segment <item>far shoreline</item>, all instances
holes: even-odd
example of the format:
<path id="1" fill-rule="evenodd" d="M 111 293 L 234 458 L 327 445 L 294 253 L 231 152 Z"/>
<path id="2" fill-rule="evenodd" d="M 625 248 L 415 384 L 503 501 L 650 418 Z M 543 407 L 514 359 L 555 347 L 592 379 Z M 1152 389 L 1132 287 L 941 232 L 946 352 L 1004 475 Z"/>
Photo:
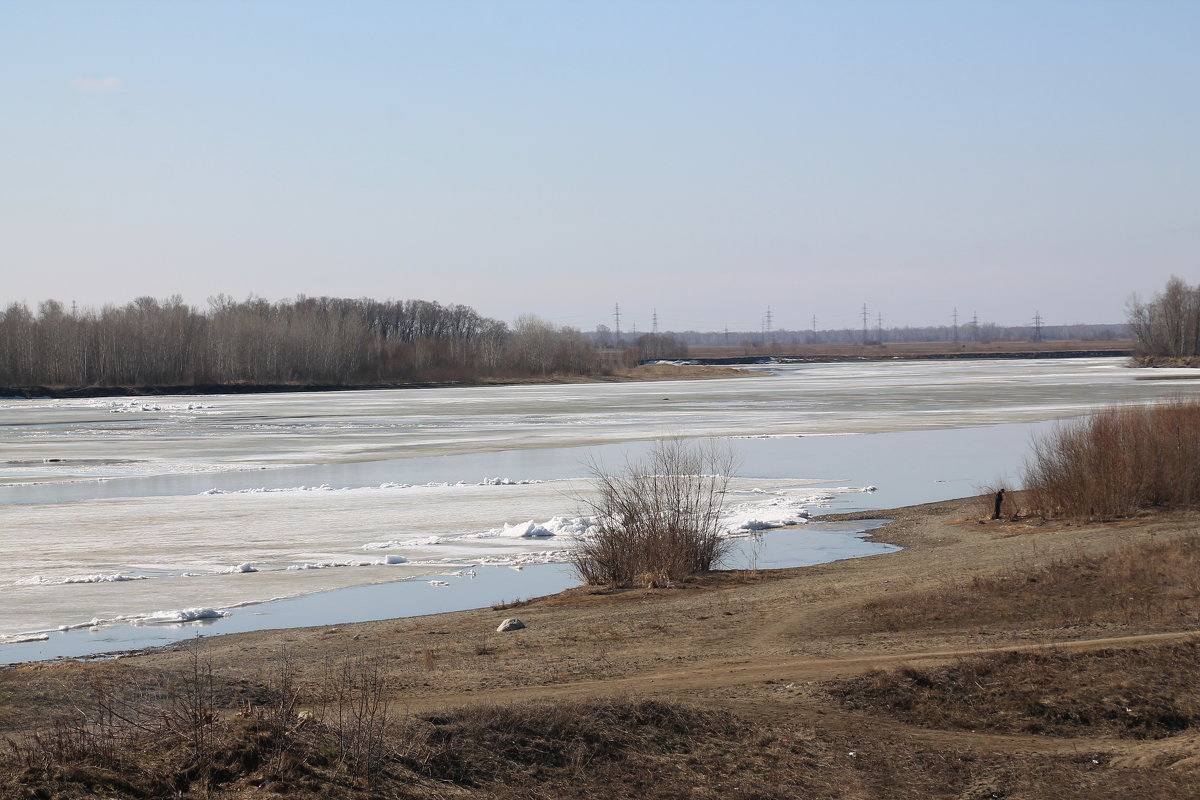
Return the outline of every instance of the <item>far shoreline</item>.
<path id="1" fill-rule="evenodd" d="M 108 397 L 139 397 L 238 394 L 263 394 L 420 389 L 667 381 L 746 377 L 755 374 L 736 367 L 781 364 L 880 362 L 878 361 L 1060 359 L 1091 358 L 1131 358 L 1134 352 L 1122 343 L 1110 348 L 1082 342 L 1090 347 L 1072 347 L 1059 343 L 1026 343 L 986 348 L 979 345 L 940 346 L 918 343 L 871 345 L 771 345 L 738 354 L 719 352 L 741 348 L 694 347 L 695 355 L 674 361 L 646 362 L 631 368 L 617 368 L 605 374 L 583 375 L 558 374 L 534 378 L 510 378 L 346 384 L 260 383 L 243 382 L 159 385 L 0 387 L 0 398 L 25 399 L 84 399 Z"/>
<path id="2" fill-rule="evenodd" d="M 69 387 L 47 386 L 15 387 L 0 387 L 0 398 L 35 399 L 63 399 L 113 397 L 144 397 L 234 394 L 262 394 L 487 387 L 533 385 L 559 385 L 589 383 L 641 382 L 745 377 L 747 372 L 729 367 L 693 364 L 656 364 L 616 370 L 603 375 L 553 375 L 540 378 L 506 378 L 452 381 L 433 381 L 393 382 L 374 384 L 230 383 Z"/>

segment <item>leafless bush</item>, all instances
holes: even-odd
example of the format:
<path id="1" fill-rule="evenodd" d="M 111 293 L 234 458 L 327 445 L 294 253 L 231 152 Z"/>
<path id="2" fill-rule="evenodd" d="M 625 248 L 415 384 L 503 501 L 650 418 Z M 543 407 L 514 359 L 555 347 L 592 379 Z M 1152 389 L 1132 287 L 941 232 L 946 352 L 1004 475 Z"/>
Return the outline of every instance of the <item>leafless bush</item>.
<path id="1" fill-rule="evenodd" d="M 118 697 L 109 685 L 96 681 L 91 683 L 81 697 L 72 714 L 60 716 L 49 721 L 48 727 L 34 730 L 21 740 L 9 738 L 7 742 L 9 754 L 15 762 L 25 767 L 44 770 L 65 765 L 86 765 L 120 770 L 126 763 L 128 741 L 144 729 L 143 722 L 131 713 L 128 704 Z"/>
<path id="2" fill-rule="evenodd" d="M 391 688 L 385 661 L 379 656 L 358 655 L 349 657 L 327 668 L 321 684 L 321 706 L 320 719 L 333 735 L 340 760 L 352 774 L 370 780 L 388 755 Z"/>
<path id="3" fill-rule="evenodd" d="M 720 519 L 728 484 L 737 462 L 731 450 L 710 443 L 691 445 L 680 440 L 658 441 L 644 461 L 628 464 L 623 472 L 613 476 L 594 463 L 589 470 L 595 496 L 584 501 L 595 521 L 595 532 L 584 538 L 572 557 L 579 576 L 588 584 L 621 586 L 644 585 L 664 585 L 712 568 L 728 550 L 728 541 L 720 535 Z"/>
<path id="4" fill-rule="evenodd" d="M 1026 465 L 1024 480 L 1031 510 L 1041 516 L 1071 518 L 1087 522 L 1126 517 L 1148 507 L 1193 508 L 1200 504 L 1200 399 L 1180 400 L 1157 405 L 1134 407 L 1116 407 L 1058 427 L 1052 434 L 1034 443 L 1033 455 Z"/>

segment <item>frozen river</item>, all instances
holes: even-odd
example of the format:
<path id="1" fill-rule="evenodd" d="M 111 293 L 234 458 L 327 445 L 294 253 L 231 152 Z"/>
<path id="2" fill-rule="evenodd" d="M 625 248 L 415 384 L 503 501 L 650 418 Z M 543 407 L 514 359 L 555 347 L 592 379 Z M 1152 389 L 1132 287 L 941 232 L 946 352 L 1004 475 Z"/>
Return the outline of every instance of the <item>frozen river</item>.
<path id="1" fill-rule="evenodd" d="M 890 507 L 972 494 L 985 484 L 1016 483 L 1030 437 L 1048 422 L 1112 403 L 1142 401 L 1200 391 L 1198 380 L 1137 380 L 1166 372 L 1127 369 L 1118 358 L 1016 361 L 890 362 L 753 368 L 753 377 L 721 380 L 126 399 L 0 400 L 0 504 L 5 522 L 0 544 L 0 636 L 13 640 L 130 620 L 150 624 L 228 612 L 248 620 L 263 601 L 411 577 L 446 594 L 460 592 L 475 566 L 528 567 L 529 587 L 539 564 L 560 563 L 585 522 L 579 519 L 588 461 L 616 468 L 657 438 L 681 436 L 727 439 L 742 460 L 725 526 L 733 536 L 803 521 L 808 513 Z M 805 533 L 812 556 L 794 555 L 797 562 L 866 555 L 884 549 L 853 530 L 810 525 Z M 475 590 L 475 606 L 505 599 L 512 586 Z"/>

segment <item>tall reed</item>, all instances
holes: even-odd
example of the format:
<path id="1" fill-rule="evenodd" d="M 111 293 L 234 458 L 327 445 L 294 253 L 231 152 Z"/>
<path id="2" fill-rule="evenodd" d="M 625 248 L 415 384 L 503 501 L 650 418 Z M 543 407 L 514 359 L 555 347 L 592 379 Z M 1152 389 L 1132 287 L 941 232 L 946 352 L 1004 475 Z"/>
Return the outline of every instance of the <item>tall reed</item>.
<path id="1" fill-rule="evenodd" d="M 1126 517 L 1148 508 L 1194 508 L 1200 505 L 1200 399 L 1177 399 L 1156 405 L 1113 407 L 1087 417 L 1060 425 L 1055 431 L 1034 443 L 1033 452 L 1025 467 L 1024 479 L 1030 511 L 1040 516 L 1097 521 Z"/>

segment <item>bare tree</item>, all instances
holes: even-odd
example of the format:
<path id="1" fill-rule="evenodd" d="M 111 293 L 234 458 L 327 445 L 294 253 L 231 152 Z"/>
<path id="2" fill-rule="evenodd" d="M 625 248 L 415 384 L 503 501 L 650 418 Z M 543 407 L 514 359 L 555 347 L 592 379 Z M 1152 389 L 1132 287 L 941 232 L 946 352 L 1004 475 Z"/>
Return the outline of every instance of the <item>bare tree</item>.
<path id="1" fill-rule="evenodd" d="M 24 304 L 12 304 L 0 312 L 0 387 L 58 387 L 185 386 L 210 384 L 345 385 L 565 373 L 586 374 L 600 369 L 594 350 L 576 329 L 559 327 L 531 315 L 520 319 L 515 334 L 504 322 L 485 318 L 469 307 L 418 300 L 390 301 L 303 296 L 274 303 L 252 296 L 242 301 L 218 294 L 203 312 L 185 305 L 178 295 L 161 300 L 142 296 L 125 305 L 67 312 L 61 302 L 52 299 L 39 304 L 36 317 Z"/>
<path id="2" fill-rule="evenodd" d="M 1150 302 L 1142 303 L 1136 296 L 1131 299 L 1129 306 L 1129 325 L 1138 341 L 1140 353 L 1146 356 L 1173 359 L 1184 359 L 1200 355 L 1200 286 L 1192 287 L 1173 275 L 1162 293 L 1156 294 Z"/>

